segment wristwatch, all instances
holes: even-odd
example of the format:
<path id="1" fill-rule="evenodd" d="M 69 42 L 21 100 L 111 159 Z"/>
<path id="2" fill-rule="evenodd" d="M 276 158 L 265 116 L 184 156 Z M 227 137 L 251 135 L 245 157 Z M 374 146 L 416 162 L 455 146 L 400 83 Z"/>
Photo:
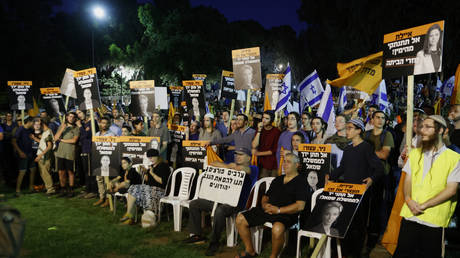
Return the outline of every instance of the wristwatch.
<path id="1" fill-rule="evenodd" d="M 278 207 L 278 214 L 280 214 L 280 207 Z"/>

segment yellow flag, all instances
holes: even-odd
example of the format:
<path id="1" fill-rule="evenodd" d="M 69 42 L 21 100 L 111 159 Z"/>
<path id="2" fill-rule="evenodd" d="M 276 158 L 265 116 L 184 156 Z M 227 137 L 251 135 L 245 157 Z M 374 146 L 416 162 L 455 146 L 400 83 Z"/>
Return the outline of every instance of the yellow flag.
<path id="1" fill-rule="evenodd" d="M 174 107 L 172 103 L 173 102 L 170 102 L 169 107 L 168 122 L 168 124 L 172 124 L 172 122 L 175 112 Z"/>
<path id="2" fill-rule="evenodd" d="M 459 91 L 460 83 L 460 64 L 459 64 L 456 71 L 455 76 L 455 81 L 453 90 L 451 99 L 451 103 L 452 105 L 456 104 L 460 104 L 460 89 Z"/>
<path id="3" fill-rule="evenodd" d="M 438 98 L 434 105 L 434 114 L 436 115 L 440 115 L 441 111 L 441 100 L 443 99 L 439 98 Z"/>
<path id="4" fill-rule="evenodd" d="M 271 107 L 271 105 L 267 94 L 265 94 L 264 108 L 264 112 L 268 110 L 272 110 Z"/>
<path id="5" fill-rule="evenodd" d="M 379 85 L 382 79 L 382 57 L 383 51 L 358 59 L 348 63 L 337 63 L 337 67 L 339 78 L 332 81 L 326 81 L 331 85 L 336 87 L 349 86 L 361 91 L 365 92 L 370 95 L 375 92 Z"/>
<path id="6" fill-rule="evenodd" d="M 207 157 L 208 165 L 212 164 L 212 163 L 217 161 L 218 162 L 223 162 L 223 161 L 217 154 L 213 149 L 211 146 L 207 146 L 206 151 L 207 153 Z"/>
<path id="7" fill-rule="evenodd" d="M 28 110 L 28 115 L 31 117 L 35 117 L 39 114 L 39 110 L 35 97 L 33 97 L 33 108 Z"/>

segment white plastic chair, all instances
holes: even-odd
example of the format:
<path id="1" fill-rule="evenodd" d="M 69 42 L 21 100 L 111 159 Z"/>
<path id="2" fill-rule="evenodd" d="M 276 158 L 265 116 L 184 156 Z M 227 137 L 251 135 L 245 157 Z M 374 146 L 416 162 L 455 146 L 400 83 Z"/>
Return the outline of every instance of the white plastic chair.
<path id="1" fill-rule="evenodd" d="M 255 252 L 260 254 L 262 245 L 263 232 L 264 226 L 269 224 L 271 228 L 271 223 L 266 223 L 262 226 L 259 226 L 253 227 L 250 229 Z M 265 192 L 267 192 L 269 188 L 271 183 L 275 178 L 276 177 L 266 177 L 258 180 L 253 187 L 253 197 L 252 202 L 250 208 L 253 208 L 257 206 L 257 204 L 259 193 L 259 188 L 264 184 L 266 185 Z"/>
<path id="2" fill-rule="evenodd" d="M 183 167 L 175 170 L 172 176 L 171 187 L 170 191 L 168 195 L 160 199 L 158 221 L 160 221 L 161 215 L 161 208 L 163 203 L 171 204 L 173 207 L 174 227 L 174 231 L 180 232 L 181 228 L 181 222 L 182 212 L 181 201 L 189 199 L 191 189 L 194 176 L 195 176 L 196 172 L 194 168 L 187 167 Z M 181 174 L 181 182 L 178 195 L 176 196 L 174 195 L 175 189 L 176 178 L 179 173 Z"/>
<path id="3" fill-rule="evenodd" d="M 301 237 L 303 236 L 312 238 L 321 239 L 321 236 L 322 238 L 324 234 L 320 234 L 320 233 L 303 230 L 299 230 L 297 236 L 297 243 L 296 258 L 300 258 L 301 254 L 300 245 Z M 323 258 L 330 258 L 331 256 L 331 237 L 328 236 L 326 245 L 323 251 L 318 256 L 322 257 Z M 311 206 L 311 210 L 312 212 L 316 204 L 317 197 L 323 192 L 323 188 L 316 190 L 312 195 Z M 337 245 L 337 253 L 339 258 L 342 258 L 340 242 L 338 238 L 336 239 Z"/>
<path id="4" fill-rule="evenodd" d="M 185 208 L 189 208 L 190 202 L 193 200 L 198 199 L 199 192 L 201 185 L 202 179 L 206 171 L 204 171 L 198 176 L 197 181 L 197 183 L 194 195 L 192 199 L 191 200 L 187 199 L 188 200 L 183 200 L 180 202 L 180 206 Z"/>

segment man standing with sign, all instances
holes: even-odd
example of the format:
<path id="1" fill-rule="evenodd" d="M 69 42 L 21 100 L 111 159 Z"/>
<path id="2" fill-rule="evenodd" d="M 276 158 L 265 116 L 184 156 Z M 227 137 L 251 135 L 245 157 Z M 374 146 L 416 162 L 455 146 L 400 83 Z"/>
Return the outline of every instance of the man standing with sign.
<path id="1" fill-rule="evenodd" d="M 360 119 L 351 119 L 346 125 L 346 137 L 353 142 L 344 149 L 343 157 L 339 167 L 333 171 L 330 175 L 326 175 L 326 185 L 328 180 L 337 181 L 342 175 L 344 183 L 361 184 L 366 184 L 368 189 L 376 181 L 380 179 L 383 175 L 383 165 L 376 155 L 371 145 L 362 139 L 362 135 L 365 129 L 364 124 Z M 366 234 L 366 226 L 368 218 L 369 206 L 369 194 L 365 194 L 361 203 L 349 228 L 348 233 L 344 238 L 343 251 L 344 256 L 361 257 L 361 253 L 364 243 Z"/>
<path id="2" fill-rule="evenodd" d="M 286 174 L 276 177 L 272 182 L 269 189 L 262 198 L 261 207 L 255 207 L 238 215 L 236 221 L 238 232 L 245 246 L 245 254 L 240 255 L 240 257 L 253 257 L 257 256 L 251 238 L 250 227 L 262 225 L 267 222 L 273 223 L 272 232 L 272 251 L 270 257 L 273 258 L 278 257 L 284 242 L 284 232 L 297 222 L 299 212 L 304 210 L 308 193 L 306 185 L 307 180 L 304 175 L 300 175 L 298 171 L 300 164 L 299 158 L 295 154 L 287 153 L 283 165 Z"/>
<path id="3" fill-rule="evenodd" d="M 251 185 L 251 178 L 257 178 L 257 167 L 250 165 L 251 155 L 251 150 L 241 147 L 235 151 L 235 163 L 226 164 L 221 162 L 215 162 L 211 164 L 213 166 L 232 169 L 245 172 L 250 176 L 246 176 L 243 184 L 243 188 L 240 195 L 238 205 L 236 208 L 226 204 L 219 204 L 216 209 L 213 219 L 213 225 L 210 243 L 205 255 L 213 257 L 218 250 L 219 246 L 220 237 L 226 223 L 226 218 L 245 208 L 246 202 L 249 196 Z M 213 208 L 214 202 L 200 198 L 192 201 L 190 204 L 190 220 L 189 229 L 192 236 L 184 240 L 184 243 L 196 243 L 203 242 L 207 239 L 202 236 L 201 221 L 201 211 L 211 212 Z"/>
<path id="4" fill-rule="evenodd" d="M 396 251 L 393 257 L 444 257 L 444 230 L 448 225 L 456 206 L 455 196 L 460 178 L 460 155 L 446 148 L 441 138 L 447 127 L 446 121 L 440 115 L 432 115 L 424 120 L 422 126 L 422 147 L 412 150 L 403 170 L 406 174 L 404 185 L 405 202 L 400 214 L 403 218 Z"/>

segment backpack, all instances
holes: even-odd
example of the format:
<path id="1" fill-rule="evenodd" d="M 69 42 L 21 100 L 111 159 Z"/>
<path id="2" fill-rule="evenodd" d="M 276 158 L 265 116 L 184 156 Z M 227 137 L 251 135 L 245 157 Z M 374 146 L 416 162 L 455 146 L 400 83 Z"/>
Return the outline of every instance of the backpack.
<path id="1" fill-rule="evenodd" d="M 22 219 L 19 211 L 9 206 L 4 205 L 0 205 L 0 257 L 19 257 L 20 250 L 24 239 L 25 221 Z"/>

